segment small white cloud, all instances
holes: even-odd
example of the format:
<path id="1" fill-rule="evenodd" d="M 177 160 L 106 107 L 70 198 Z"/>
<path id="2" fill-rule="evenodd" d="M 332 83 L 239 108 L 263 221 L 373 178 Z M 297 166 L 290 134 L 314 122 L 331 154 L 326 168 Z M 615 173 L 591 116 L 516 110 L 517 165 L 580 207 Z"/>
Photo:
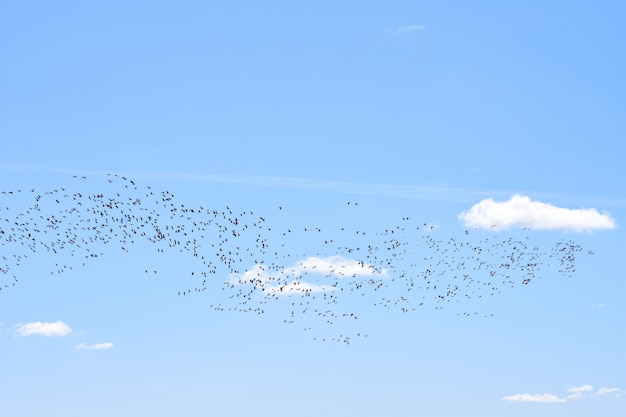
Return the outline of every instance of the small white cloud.
<path id="1" fill-rule="evenodd" d="M 615 396 L 619 397 L 623 396 L 626 392 L 626 390 L 624 390 L 620 388 L 615 387 L 611 388 L 606 387 L 602 387 L 597 390 L 597 395 L 607 395 L 612 394 Z"/>
<path id="2" fill-rule="evenodd" d="M 385 273 L 376 269 L 372 266 L 353 259 L 347 259 L 340 256 L 326 257 L 328 258 L 309 257 L 304 260 L 299 262 L 296 266 L 285 269 L 286 274 L 300 275 L 305 272 L 316 272 L 328 275 L 345 276 L 372 276 Z"/>
<path id="3" fill-rule="evenodd" d="M 581 385 L 583 386 L 574 387 L 570 387 L 566 390 L 571 394 L 567 396 L 569 397 L 567 398 L 581 398 L 584 394 L 585 393 L 593 392 L 593 386 L 589 385 Z"/>
<path id="4" fill-rule="evenodd" d="M 516 402 L 524 402 L 547 403 L 563 403 L 567 401 L 566 399 L 562 398 L 550 393 L 544 394 L 517 394 L 509 396 L 502 397 L 501 399 L 505 401 Z"/>
<path id="5" fill-rule="evenodd" d="M 606 306 L 606 304 L 604 303 L 600 303 L 598 304 L 591 304 L 591 307 L 601 309 L 601 308 L 605 308 Z"/>
<path id="6" fill-rule="evenodd" d="M 81 343 L 75 347 L 77 348 L 75 349 L 84 350 L 82 349 L 97 350 L 102 350 L 109 349 L 113 348 L 114 344 L 111 342 L 104 342 L 106 343 L 91 344 Z"/>
<path id="7" fill-rule="evenodd" d="M 72 332 L 71 328 L 66 324 L 61 321 L 57 321 L 55 322 L 34 322 L 23 324 L 17 324 L 16 335 L 20 337 L 35 335 L 50 336 L 50 337 L 59 336 L 66 336 Z"/>
<path id="8" fill-rule="evenodd" d="M 414 25 L 409 25 L 397 27 L 396 30 L 399 32 L 405 32 L 418 31 L 423 30 L 427 28 L 427 25 L 422 24 L 418 25 L 412 24 Z"/>
<path id="9" fill-rule="evenodd" d="M 490 198 L 483 200 L 476 204 L 468 211 L 462 212 L 458 217 L 469 227 L 498 230 L 507 229 L 512 227 L 551 230 L 563 229 L 577 231 L 588 231 L 602 229 L 612 229 L 616 227 L 615 221 L 608 213 L 600 214 L 595 208 L 583 209 L 570 209 L 558 207 L 551 204 L 533 201 L 527 196 L 516 194 L 507 201 L 497 202 Z"/>
<path id="10" fill-rule="evenodd" d="M 626 390 L 619 388 L 606 388 L 608 387 L 599 388 L 594 394 L 594 389 L 592 385 L 585 384 L 580 386 L 572 386 L 567 389 L 569 395 L 565 398 L 559 397 L 553 394 L 517 394 L 500 398 L 505 401 L 518 402 L 556 403 L 561 403 L 566 402 L 570 399 L 587 398 L 592 398 L 596 396 L 608 395 L 612 395 L 616 397 L 620 397 L 626 394 Z"/>

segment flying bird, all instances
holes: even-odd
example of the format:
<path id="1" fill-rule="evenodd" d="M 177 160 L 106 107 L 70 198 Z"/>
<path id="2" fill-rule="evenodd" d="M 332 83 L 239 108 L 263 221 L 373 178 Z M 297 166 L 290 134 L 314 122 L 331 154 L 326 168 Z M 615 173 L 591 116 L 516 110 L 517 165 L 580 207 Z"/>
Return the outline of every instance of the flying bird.
<path id="1" fill-rule="evenodd" d="M 165 257 L 182 254 L 189 257 L 184 267 L 193 268 L 186 276 L 196 281 L 192 290 L 181 277 L 181 296 L 204 293 L 213 300 L 212 309 L 221 312 L 233 311 L 263 315 L 269 306 L 288 306 L 284 322 L 289 325 L 301 322 L 311 331 L 313 322 L 323 328 L 340 328 L 340 336 L 316 338 L 348 344 L 357 337 L 368 336 L 362 329 L 350 335 L 341 330 L 341 323 L 360 323 L 358 306 L 394 309 L 405 315 L 425 309 L 475 307 L 475 301 L 502 293 L 520 285 L 525 286 L 546 275 L 572 276 L 582 246 L 571 240 L 558 241 L 552 248 L 542 249 L 530 241 L 530 231 L 521 237 L 473 234 L 466 230 L 458 236 L 443 237 L 432 223 L 413 220 L 414 214 L 406 215 L 378 230 L 373 230 L 366 224 L 354 225 L 357 202 L 348 202 L 352 214 L 333 230 L 326 224 L 294 224 L 282 229 L 273 225 L 269 215 L 257 215 L 250 209 L 239 210 L 228 204 L 221 207 L 187 206 L 167 190 L 158 192 L 124 176 L 110 174 L 102 183 L 75 174 L 65 186 L 42 192 L 31 187 L 31 194 L 13 190 L 2 191 L 1 195 L 0 242 L 2 253 L 0 264 L 0 291 L 17 285 L 21 266 L 44 252 L 63 260 L 50 267 L 50 275 L 62 274 L 107 255 L 112 251 L 132 252 L 136 245 L 154 250 L 150 261 L 156 264 Z M 153 264 L 139 266 L 147 273 L 157 274 L 157 268 Z M 458 313 L 466 318 L 478 315 L 477 311 L 468 310 Z M 318 247 L 317 252 L 302 248 L 302 241 Z M 85 183 L 95 191 L 85 192 Z M 283 204 L 277 208 L 283 213 Z"/>

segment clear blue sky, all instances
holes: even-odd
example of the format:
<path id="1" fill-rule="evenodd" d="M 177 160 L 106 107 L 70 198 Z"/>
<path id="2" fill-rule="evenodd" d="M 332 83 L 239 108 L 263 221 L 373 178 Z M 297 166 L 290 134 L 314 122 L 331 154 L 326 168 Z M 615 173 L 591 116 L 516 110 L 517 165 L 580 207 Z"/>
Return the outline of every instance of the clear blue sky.
<path id="1" fill-rule="evenodd" d="M 626 296 L 624 146 L 626 97 L 624 48 L 626 7 L 621 1 L 577 2 L 248 1 L 224 3 L 192 1 L 0 2 L 0 229 L 0 286 L 0 414 L 14 416 L 204 415 L 255 416 L 453 416 L 620 417 L 626 415 Z M 138 217 L 157 217 L 166 239 L 155 244 L 143 236 Z M 110 222 L 110 230 L 86 231 L 88 221 Z M 229 267 L 218 259 L 219 250 L 234 262 Z M 164 203 L 162 190 L 175 196 Z M 62 221 L 55 230 L 50 215 Z"/>

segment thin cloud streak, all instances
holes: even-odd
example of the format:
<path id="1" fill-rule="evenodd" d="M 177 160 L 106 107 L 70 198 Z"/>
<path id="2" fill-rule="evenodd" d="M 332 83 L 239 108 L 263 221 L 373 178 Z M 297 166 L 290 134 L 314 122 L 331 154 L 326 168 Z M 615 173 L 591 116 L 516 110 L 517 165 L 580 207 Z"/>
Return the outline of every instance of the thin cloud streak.
<path id="1" fill-rule="evenodd" d="M 502 397 L 501 400 L 511 402 L 523 402 L 546 403 L 564 403 L 571 399 L 575 399 L 595 397 L 611 395 L 615 397 L 621 397 L 626 391 L 620 388 L 614 387 L 613 388 L 603 387 L 595 391 L 592 385 L 585 384 L 580 386 L 572 386 L 567 389 L 568 395 L 564 398 L 551 393 L 537 394 L 533 394 L 523 393 Z"/>
<path id="2" fill-rule="evenodd" d="M 87 344 L 83 342 L 84 343 L 81 343 L 75 347 L 78 350 L 103 350 L 110 349 L 114 347 L 114 344 L 111 342 L 100 343 L 94 344 Z"/>
<path id="3" fill-rule="evenodd" d="M 225 185 L 235 185 L 265 188 L 314 189 L 334 192 L 340 194 L 392 196 L 427 201 L 433 201 L 457 203 L 467 203 L 483 198 L 503 198 L 518 193 L 534 194 L 537 198 L 557 200 L 565 204 L 595 204 L 605 206 L 626 207 L 626 197 L 621 197 L 588 195 L 586 196 L 539 192 L 532 190 L 511 190 L 481 189 L 432 185 L 409 185 L 332 181 L 319 180 L 293 177 L 276 177 L 257 175 L 203 174 L 176 172 L 110 172 L 52 168 L 39 165 L 18 165 L 0 164 L 0 170 L 16 172 L 31 171 L 39 171 L 91 177 L 105 177 L 116 173 L 133 179 L 194 182 Z"/>
<path id="4" fill-rule="evenodd" d="M 614 387 L 611 388 L 607 387 L 602 387 L 597 390 L 596 394 L 599 395 L 604 395 L 613 394 L 617 397 L 621 397 L 626 394 L 626 390 L 620 388 Z"/>
<path id="5" fill-rule="evenodd" d="M 401 32 L 406 32 L 419 31 L 423 30 L 427 28 L 427 25 L 422 24 L 418 25 L 414 24 L 413 25 L 409 25 L 397 27 L 396 31 Z"/>
<path id="6" fill-rule="evenodd" d="M 332 181 L 328 181 L 300 178 L 255 176 L 239 175 L 208 174 L 168 173 L 129 173 L 125 175 L 137 178 L 202 182 L 207 183 L 252 186 L 267 188 L 313 189 L 326 190 L 342 194 L 372 195 L 395 196 L 425 200 L 437 201 L 464 202 L 471 201 L 477 197 L 485 197 L 491 195 L 500 195 L 504 196 L 511 193 L 494 190 L 481 190 L 436 186 L 419 186 Z"/>

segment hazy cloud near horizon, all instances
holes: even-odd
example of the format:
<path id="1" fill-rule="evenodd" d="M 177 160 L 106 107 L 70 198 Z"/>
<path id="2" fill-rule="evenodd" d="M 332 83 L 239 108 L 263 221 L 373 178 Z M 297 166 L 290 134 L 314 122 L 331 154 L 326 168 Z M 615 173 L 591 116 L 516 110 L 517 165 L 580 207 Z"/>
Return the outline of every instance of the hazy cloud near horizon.
<path id="1" fill-rule="evenodd" d="M 523 402 L 546 403 L 564 403 L 571 399 L 576 399 L 586 397 L 592 397 L 607 396 L 609 393 L 616 397 L 620 397 L 624 395 L 626 391 L 620 388 L 614 387 L 602 387 L 595 390 L 593 386 L 588 384 L 579 386 L 572 386 L 567 389 L 568 395 L 565 397 L 560 397 L 557 395 L 550 393 L 537 394 L 521 393 L 502 397 L 501 400 L 511 402 Z"/>

